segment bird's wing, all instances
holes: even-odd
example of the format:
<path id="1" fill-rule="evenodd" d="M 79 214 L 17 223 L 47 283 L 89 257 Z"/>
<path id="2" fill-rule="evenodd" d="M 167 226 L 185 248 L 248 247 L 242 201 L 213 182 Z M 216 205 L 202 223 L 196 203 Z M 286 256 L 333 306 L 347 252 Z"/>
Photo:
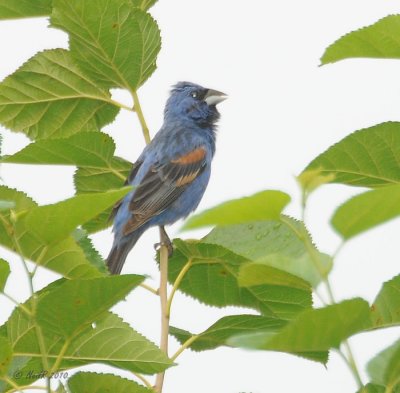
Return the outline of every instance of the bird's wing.
<path id="1" fill-rule="evenodd" d="M 142 161 L 136 161 L 133 165 L 133 167 L 131 171 L 124 184 L 125 186 L 131 184 L 131 183 L 136 175 L 142 163 Z M 117 201 L 113 207 L 112 211 L 109 218 L 110 222 L 114 218 L 123 201 L 123 197 L 121 200 Z"/>
<path id="2" fill-rule="evenodd" d="M 186 154 L 178 157 L 165 164 L 156 164 L 151 167 L 135 190 L 134 194 L 129 206 L 131 217 L 123 229 L 123 234 L 127 235 L 145 223 L 152 217 L 160 213 L 170 206 L 183 192 L 203 171 L 206 165 L 206 149 L 201 146 Z"/>

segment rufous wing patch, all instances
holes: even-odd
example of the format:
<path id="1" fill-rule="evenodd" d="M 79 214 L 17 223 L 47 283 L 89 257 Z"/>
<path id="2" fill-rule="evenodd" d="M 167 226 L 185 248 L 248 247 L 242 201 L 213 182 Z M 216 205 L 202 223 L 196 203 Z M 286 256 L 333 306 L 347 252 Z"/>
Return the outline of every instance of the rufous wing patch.
<path id="1" fill-rule="evenodd" d="M 173 163 L 184 165 L 186 165 L 198 162 L 204 159 L 206 155 L 206 151 L 204 147 L 199 147 L 183 156 L 171 161 Z"/>

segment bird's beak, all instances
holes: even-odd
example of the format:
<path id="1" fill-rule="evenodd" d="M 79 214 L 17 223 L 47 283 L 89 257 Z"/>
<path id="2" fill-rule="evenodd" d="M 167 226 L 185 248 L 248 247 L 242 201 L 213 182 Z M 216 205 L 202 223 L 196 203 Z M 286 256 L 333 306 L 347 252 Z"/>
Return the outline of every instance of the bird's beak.
<path id="1" fill-rule="evenodd" d="M 208 105 L 216 105 L 227 99 L 228 97 L 226 94 L 216 90 L 210 89 L 207 92 L 207 93 L 204 98 L 204 100 L 207 104 Z"/>

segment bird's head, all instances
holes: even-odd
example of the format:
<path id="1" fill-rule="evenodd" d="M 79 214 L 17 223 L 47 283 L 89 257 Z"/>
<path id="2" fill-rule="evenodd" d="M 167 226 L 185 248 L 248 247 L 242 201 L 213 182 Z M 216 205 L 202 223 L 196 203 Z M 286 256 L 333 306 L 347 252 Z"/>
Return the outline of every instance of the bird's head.
<path id="1" fill-rule="evenodd" d="M 211 127 L 215 124 L 219 117 L 219 113 L 216 107 L 217 104 L 223 101 L 227 98 L 227 95 L 221 92 L 200 86 L 196 84 L 188 82 L 178 82 L 173 88 L 165 108 L 165 117 L 185 119 L 189 119 L 195 122 L 202 127 Z"/>

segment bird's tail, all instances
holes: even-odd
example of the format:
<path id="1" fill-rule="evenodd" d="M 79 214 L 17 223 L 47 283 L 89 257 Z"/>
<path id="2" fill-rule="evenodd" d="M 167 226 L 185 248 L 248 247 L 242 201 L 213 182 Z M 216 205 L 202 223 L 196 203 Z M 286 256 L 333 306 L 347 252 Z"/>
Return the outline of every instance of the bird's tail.
<path id="1" fill-rule="evenodd" d="M 106 263 L 110 273 L 115 275 L 120 274 L 122 268 L 129 253 L 136 243 L 140 237 L 143 232 L 134 232 L 130 234 L 128 239 L 124 239 L 127 241 L 119 241 L 114 243 L 110 252 L 107 258 Z"/>

